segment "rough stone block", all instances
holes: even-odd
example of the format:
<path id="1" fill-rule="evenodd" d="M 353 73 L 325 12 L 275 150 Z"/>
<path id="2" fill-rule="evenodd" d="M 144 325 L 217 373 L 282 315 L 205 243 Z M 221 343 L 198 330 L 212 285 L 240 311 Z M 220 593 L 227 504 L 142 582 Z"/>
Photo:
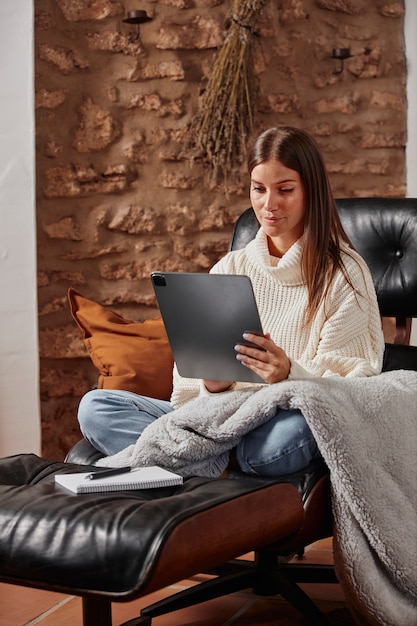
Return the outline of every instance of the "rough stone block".
<path id="1" fill-rule="evenodd" d="M 54 46 L 47 44 L 41 44 L 39 50 L 39 58 L 53 65 L 65 75 L 68 75 L 74 71 L 79 69 L 83 70 L 89 68 L 89 62 L 85 57 L 75 50 L 71 49 L 67 49 L 60 46 Z"/>
<path id="2" fill-rule="evenodd" d="M 199 16 L 195 16 L 191 23 L 182 25 L 174 24 L 167 24 L 161 28 L 156 45 L 160 49 L 202 49 L 219 48 L 223 42 L 224 34 L 222 27 L 216 20 Z"/>
<path id="3" fill-rule="evenodd" d="M 98 105 L 93 102 L 91 98 L 87 98 L 81 106 L 79 111 L 80 119 L 80 125 L 77 131 L 72 146 L 79 152 L 94 152 L 103 150 L 113 142 L 121 133 L 120 125 L 109 112 L 104 110 Z"/>
<path id="4" fill-rule="evenodd" d="M 66 100 L 68 96 L 68 90 L 63 89 L 52 91 L 43 88 L 36 92 L 35 97 L 35 108 L 44 108 L 54 110 L 61 106 Z"/>
<path id="5" fill-rule="evenodd" d="M 114 16 L 120 15 L 124 12 L 124 8 L 121 2 L 110 0 L 56 0 L 57 3 L 64 15 L 67 21 L 71 21 L 94 20 L 99 21 Z"/>

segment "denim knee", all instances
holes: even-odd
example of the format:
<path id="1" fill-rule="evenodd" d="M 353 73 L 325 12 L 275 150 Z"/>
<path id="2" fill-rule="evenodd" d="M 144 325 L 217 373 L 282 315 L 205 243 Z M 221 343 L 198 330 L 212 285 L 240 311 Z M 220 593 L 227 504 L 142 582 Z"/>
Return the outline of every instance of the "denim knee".
<path id="1" fill-rule="evenodd" d="M 101 390 L 91 390 L 84 395 L 81 399 L 79 404 L 77 417 L 79 422 L 81 431 L 83 433 L 90 431 L 90 423 L 96 422 L 95 414 L 96 412 L 97 392 Z"/>
<path id="2" fill-rule="evenodd" d="M 128 391 L 99 389 L 90 391 L 81 399 L 78 412 L 78 418 L 82 434 L 95 447 L 107 455 L 113 454 L 136 442 L 138 438 L 146 427 L 161 416 L 172 410 L 170 402 L 144 397 Z"/>
<path id="3" fill-rule="evenodd" d="M 117 415 L 121 408 L 133 406 L 128 397 L 130 393 L 117 390 L 93 389 L 86 393 L 81 399 L 78 409 L 78 419 L 81 431 L 88 438 L 88 434 L 100 432 L 103 427 L 107 432 L 113 421 L 117 420 Z"/>
<path id="4" fill-rule="evenodd" d="M 315 458 L 320 456 L 314 437 L 305 419 L 299 410 L 285 410 L 279 409 L 277 414 L 261 426 L 248 433 L 237 446 L 236 455 L 239 466 L 244 472 L 256 475 L 274 477 L 282 476 L 302 470 Z"/>

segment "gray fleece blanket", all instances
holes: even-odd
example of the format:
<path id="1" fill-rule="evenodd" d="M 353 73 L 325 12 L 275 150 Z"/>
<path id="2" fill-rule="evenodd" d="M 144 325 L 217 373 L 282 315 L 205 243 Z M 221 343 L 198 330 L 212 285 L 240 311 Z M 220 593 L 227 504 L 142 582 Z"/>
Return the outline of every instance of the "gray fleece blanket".
<path id="1" fill-rule="evenodd" d="M 218 476 L 226 468 L 230 449 L 248 432 L 268 419 L 278 407 L 300 409 L 308 421 L 323 456 L 330 470 L 335 522 L 335 567 L 351 608 L 361 623 L 386 626 L 417 626 L 417 614 L 417 372 L 395 371 L 368 378 L 329 378 L 288 381 L 263 387 L 257 391 L 235 391 L 197 399 L 159 419 L 147 428 L 135 444 L 98 463 L 105 466 L 139 465 L 161 465 L 184 475 Z"/>

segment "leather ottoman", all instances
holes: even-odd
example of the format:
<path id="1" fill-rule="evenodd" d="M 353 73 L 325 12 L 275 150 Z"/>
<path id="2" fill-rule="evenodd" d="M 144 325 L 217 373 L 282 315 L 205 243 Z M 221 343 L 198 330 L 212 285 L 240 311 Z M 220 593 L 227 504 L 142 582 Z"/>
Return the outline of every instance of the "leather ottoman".
<path id="1" fill-rule="evenodd" d="M 86 470 L 92 466 L 52 462 L 33 455 L 20 455 L 0 460 L 0 581 L 78 595 L 84 598 L 84 625 L 111 625 L 111 602 L 131 600 L 200 572 L 205 572 L 249 551 L 277 542 L 288 540 L 300 530 L 304 516 L 302 499 L 297 488 L 290 484 L 245 478 L 229 480 L 188 477 L 181 486 L 143 490 L 75 495 L 65 491 L 54 484 L 54 474 Z M 130 624 L 150 624 L 150 618 L 139 618 Z"/>

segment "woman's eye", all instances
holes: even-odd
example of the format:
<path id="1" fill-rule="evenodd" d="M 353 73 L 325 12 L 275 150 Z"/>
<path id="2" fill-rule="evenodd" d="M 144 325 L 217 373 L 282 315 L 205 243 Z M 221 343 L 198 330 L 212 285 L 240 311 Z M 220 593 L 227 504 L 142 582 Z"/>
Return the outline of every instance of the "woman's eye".
<path id="1" fill-rule="evenodd" d="M 264 192 L 264 188 L 259 186 L 254 186 L 253 185 L 252 190 L 258 193 L 262 193 Z"/>
<path id="2" fill-rule="evenodd" d="M 294 191 L 294 188 L 283 188 L 279 190 L 281 191 L 279 192 L 284 193 L 290 193 Z"/>

